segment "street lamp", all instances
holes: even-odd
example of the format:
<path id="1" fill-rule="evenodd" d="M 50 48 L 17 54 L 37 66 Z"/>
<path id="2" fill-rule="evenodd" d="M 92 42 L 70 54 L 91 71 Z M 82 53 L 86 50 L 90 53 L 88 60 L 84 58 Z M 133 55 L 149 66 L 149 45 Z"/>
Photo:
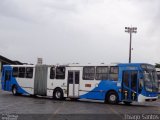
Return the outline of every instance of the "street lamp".
<path id="1" fill-rule="evenodd" d="M 129 49 L 129 63 L 131 63 L 131 51 L 132 37 L 132 33 L 137 33 L 137 27 L 125 27 L 125 32 L 129 33 L 130 34 L 130 38 Z"/>

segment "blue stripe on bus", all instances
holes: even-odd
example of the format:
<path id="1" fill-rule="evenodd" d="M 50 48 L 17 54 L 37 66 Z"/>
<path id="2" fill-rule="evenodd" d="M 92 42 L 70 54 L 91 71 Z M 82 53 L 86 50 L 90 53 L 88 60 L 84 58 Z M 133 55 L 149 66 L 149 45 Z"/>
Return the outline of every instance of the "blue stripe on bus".
<path id="1" fill-rule="evenodd" d="M 13 76 L 11 81 L 14 81 L 10 84 L 15 85 L 18 87 L 17 92 L 23 94 L 30 94 L 27 92 L 21 87 L 20 86 L 17 81 Z"/>
<path id="2" fill-rule="evenodd" d="M 80 98 L 95 99 L 100 100 L 104 100 L 107 92 L 109 90 L 113 90 L 118 91 L 117 82 L 115 82 L 108 80 L 102 80 L 98 85 L 98 87 L 96 87 L 92 90 L 83 95 L 80 96 Z M 119 96 L 120 98 L 120 95 L 117 91 L 117 93 Z"/>
<path id="3" fill-rule="evenodd" d="M 157 92 L 148 92 L 144 89 L 146 88 L 143 88 L 141 93 L 143 96 L 150 97 L 157 97 Z"/>

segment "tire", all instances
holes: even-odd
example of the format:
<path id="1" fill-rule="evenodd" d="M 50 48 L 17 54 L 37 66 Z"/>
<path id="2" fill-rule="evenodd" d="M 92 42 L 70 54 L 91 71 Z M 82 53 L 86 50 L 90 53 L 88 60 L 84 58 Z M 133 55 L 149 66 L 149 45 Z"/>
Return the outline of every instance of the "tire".
<path id="1" fill-rule="evenodd" d="M 18 96 L 17 88 L 18 87 L 14 86 L 12 88 L 12 94 L 16 96 L 17 94 Z"/>
<path id="2" fill-rule="evenodd" d="M 118 104 L 118 94 L 116 92 L 112 91 L 110 92 L 106 95 L 106 99 L 105 102 L 111 104 Z"/>
<path id="3" fill-rule="evenodd" d="M 132 102 L 123 101 L 124 104 L 127 105 L 131 105 Z"/>
<path id="4" fill-rule="evenodd" d="M 64 99 L 63 90 L 59 88 L 58 88 L 54 90 L 53 94 L 53 98 L 57 100 L 63 100 Z"/>

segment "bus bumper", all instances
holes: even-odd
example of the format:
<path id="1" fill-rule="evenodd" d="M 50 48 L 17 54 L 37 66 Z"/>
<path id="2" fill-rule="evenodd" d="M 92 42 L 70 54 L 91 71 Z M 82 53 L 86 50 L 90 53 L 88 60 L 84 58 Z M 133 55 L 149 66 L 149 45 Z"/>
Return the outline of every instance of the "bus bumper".
<path id="1" fill-rule="evenodd" d="M 138 102 L 147 102 L 156 101 L 158 98 L 158 96 L 154 97 L 149 97 L 143 96 L 141 93 L 138 97 Z"/>

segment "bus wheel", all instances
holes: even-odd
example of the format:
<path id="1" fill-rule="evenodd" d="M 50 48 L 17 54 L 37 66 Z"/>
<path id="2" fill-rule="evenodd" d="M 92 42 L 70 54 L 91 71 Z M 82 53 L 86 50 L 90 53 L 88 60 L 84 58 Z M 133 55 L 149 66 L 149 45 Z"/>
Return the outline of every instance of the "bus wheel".
<path id="1" fill-rule="evenodd" d="M 18 95 L 17 88 L 18 87 L 14 86 L 12 88 L 12 94 L 14 95 Z"/>
<path id="2" fill-rule="evenodd" d="M 105 102 L 111 104 L 117 104 L 118 102 L 118 96 L 116 92 L 112 91 L 107 94 Z"/>
<path id="3" fill-rule="evenodd" d="M 53 98 L 57 100 L 63 100 L 64 98 L 62 89 L 58 88 L 54 90 L 53 94 Z"/>
<path id="4" fill-rule="evenodd" d="M 131 105 L 132 102 L 123 101 L 124 104 L 127 105 Z"/>

